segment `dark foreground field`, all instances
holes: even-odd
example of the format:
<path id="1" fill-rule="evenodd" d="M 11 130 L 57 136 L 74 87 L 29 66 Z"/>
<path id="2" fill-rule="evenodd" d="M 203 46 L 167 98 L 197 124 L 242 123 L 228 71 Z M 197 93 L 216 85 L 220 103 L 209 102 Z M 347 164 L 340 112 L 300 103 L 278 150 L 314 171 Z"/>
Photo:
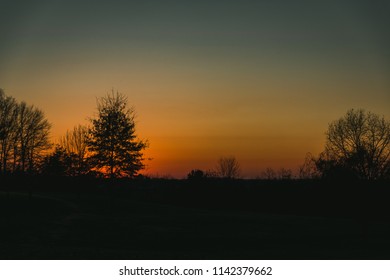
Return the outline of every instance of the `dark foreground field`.
<path id="1" fill-rule="evenodd" d="M 390 226 L 387 184 L 373 186 L 367 185 L 350 186 L 343 190 L 318 182 L 203 181 L 199 182 L 160 180 L 117 182 L 91 181 L 85 182 L 59 178 L 42 182 L 35 180 L 4 180 L 1 186 L 0 199 L 0 259 L 7 259 L 390 259 Z"/>

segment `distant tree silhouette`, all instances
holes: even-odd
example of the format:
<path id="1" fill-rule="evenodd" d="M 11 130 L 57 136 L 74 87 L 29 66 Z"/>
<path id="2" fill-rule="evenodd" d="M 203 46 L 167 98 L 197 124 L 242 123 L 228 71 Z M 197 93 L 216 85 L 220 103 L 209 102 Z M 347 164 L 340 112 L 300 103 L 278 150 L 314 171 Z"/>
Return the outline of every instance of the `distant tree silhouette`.
<path id="1" fill-rule="evenodd" d="M 352 109 L 347 112 L 345 116 L 329 124 L 328 130 L 326 133 L 326 143 L 324 151 L 322 152 L 316 162 L 317 167 L 324 177 L 338 176 L 351 177 L 362 179 L 378 179 L 388 177 L 390 168 L 390 122 L 379 116 L 361 109 L 358 110 Z"/>
<path id="2" fill-rule="evenodd" d="M 259 179 L 270 180 L 290 180 L 293 178 L 293 174 L 291 169 L 281 168 L 275 171 L 275 170 L 269 167 L 268 167 L 263 171 L 261 173 Z"/>
<path id="3" fill-rule="evenodd" d="M 91 163 L 94 168 L 106 174 L 110 177 L 134 177 L 138 171 L 144 168 L 143 159 L 143 151 L 148 145 L 147 141 L 138 140 L 135 133 L 134 108 L 127 108 L 127 98 L 123 95 L 117 92 L 115 94 L 112 90 L 112 93 L 97 100 L 97 106 L 98 114 L 97 118 L 91 120 L 92 125 L 89 130 L 88 149 L 91 154 Z"/>
<path id="4" fill-rule="evenodd" d="M 281 180 L 291 180 L 293 177 L 292 171 L 289 169 L 284 168 L 280 168 L 277 173 L 277 178 Z"/>
<path id="5" fill-rule="evenodd" d="M 221 157 L 218 161 L 218 163 L 216 169 L 220 177 L 229 179 L 238 178 L 240 175 L 240 166 L 236 158 L 232 156 L 228 157 Z"/>
<path id="6" fill-rule="evenodd" d="M 52 153 L 44 157 L 41 168 L 41 173 L 45 175 L 58 176 L 67 176 L 74 175 L 74 171 L 75 169 L 74 164 L 77 162 L 75 158 L 75 154 L 69 155 L 65 149 L 61 146 L 57 145 Z"/>
<path id="7" fill-rule="evenodd" d="M 73 166 L 74 170 L 73 175 L 80 175 L 85 174 L 88 170 L 87 150 L 88 142 L 88 128 L 85 126 L 79 125 L 74 127 L 71 131 L 68 130 L 65 135 L 60 138 L 59 144 L 67 155 L 74 160 Z"/>
<path id="8" fill-rule="evenodd" d="M 217 171 L 213 169 L 209 169 L 205 171 L 205 177 L 210 178 L 218 178 L 219 176 L 218 171 Z"/>
<path id="9" fill-rule="evenodd" d="M 263 171 L 261 173 L 260 178 L 263 179 L 269 180 L 273 180 L 277 179 L 277 175 L 275 171 L 272 168 L 268 167 Z"/>
<path id="10" fill-rule="evenodd" d="M 1 162 L 0 167 L 3 173 L 8 171 L 15 172 L 32 172 L 37 171 L 39 163 L 42 159 L 43 153 L 51 147 L 49 139 L 49 134 L 51 126 L 45 117 L 43 112 L 33 106 L 28 106 L 25 102 L 17 103 L 14 98 L 5 95 L 1 89 L 0 94 L 0 149 L 1 153 L 0 158 Z"/>
<path id="11" fill-rule="evenodd" d="M 307 153 L 304 160 L 303 164 L 299 167 L 299 179 L 312 179 L 319 178 L 320 174 L 318 169 L 316 165 L 316 159 L 311 153 Z"/>
<path id="12" fill-rule="evenodd" d="M 192 180 L 197 180 L 206 178 L 206 173 L 199 169 L 193 169 L 195 170 L 192 170 L 188 173 L 187 178 L 187 179 Z"/>

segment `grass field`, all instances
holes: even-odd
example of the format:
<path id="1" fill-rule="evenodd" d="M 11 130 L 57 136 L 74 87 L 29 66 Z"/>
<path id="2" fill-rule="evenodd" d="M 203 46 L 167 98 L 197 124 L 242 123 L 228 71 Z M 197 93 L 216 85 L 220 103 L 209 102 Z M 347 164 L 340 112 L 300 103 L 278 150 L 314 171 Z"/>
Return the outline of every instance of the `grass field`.
<path id="1" fill-rule="evenodd" d="M 91 193 L 35 191 L 31 194 L 27 191 L 9 192 L 2 191 L 0 195 L 1 226 L 0 239 L 0 259 L 7 259 L 390 259 L 390 222 L 385 219 L 374 219 L 364 222 L 354 217 L 329 217 L 318 215 L 305 215 L 269 213 L 262 211 L 243 210 L 238 207 L 196 207 L 192 204 L 166 202 L 162 200 L 150 199 L 144 194 L 98 191 Z"/>

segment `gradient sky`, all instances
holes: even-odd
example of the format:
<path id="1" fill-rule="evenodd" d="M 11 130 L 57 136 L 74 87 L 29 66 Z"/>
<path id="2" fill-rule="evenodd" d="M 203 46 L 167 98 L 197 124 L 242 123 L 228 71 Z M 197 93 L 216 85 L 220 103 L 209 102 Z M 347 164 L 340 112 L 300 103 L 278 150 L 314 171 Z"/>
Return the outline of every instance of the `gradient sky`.
<path id="1" fill-rule="evenodd" d="M 137 112 L 137 129 L 139 137 L 151 141 L 146 157 L 152 157 L 145 173 L 183 177 L 193 168 L 209 169 L 214 167 L 219 157 L 234 155 L 241 164 L 244 177 L 256 177 L 265 167 L 295 169 L 304 159 L 306 152 L 317 154 L 322 150 L 328 123 L 343 116 L 349 108 L 364 108 L 389 118 L 390 106 L 390 1 L 344 1 L 248 1 L 184 1 L 80 1 L 70 0 L 32 1 L 0 1 L 0 86 L 7 94 L 41 108 L 53 126 L 52 135 L 53 141 L 77 124 L 86 124 L 95 111 L 97 97 L 103 96 L 113 88 L 126 95 Z"/>

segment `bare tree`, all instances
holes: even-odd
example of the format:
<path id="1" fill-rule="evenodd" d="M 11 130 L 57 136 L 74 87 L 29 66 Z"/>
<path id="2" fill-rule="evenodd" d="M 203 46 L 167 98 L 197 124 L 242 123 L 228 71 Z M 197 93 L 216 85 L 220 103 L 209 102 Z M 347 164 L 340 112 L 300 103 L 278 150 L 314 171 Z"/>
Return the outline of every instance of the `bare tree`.
<path id="1" fill-rule="evenodd" d="M 314 156 L 311 153 L 307 153 L 304 160 L 303 164 L 300 166 L 299 167 L 299 179 L 314 179 L 319 177 L 320 176 L 319 171 L 316 165 L 316 160 Z"/>
<path id="2" fill-rule="evenodd" d="M 51 126 L 47 120 L 46 120 L 43 112 L 33 106 L 27 106 L 26 102 L 21 102 L 19 105 L 17 125 L 18 130 L 14 148 L 14 160 L 17 169 L 22 172 L 30 171 L 30 172 L 35 170 L 37 161 L 42 160 L 42 152 L 43 152 L 51 147 L 49 139 L 49 134 Z"/>
<path id="3" fill-rule="evenodd" d="M 8 171 L 18 171 L 22 172 L 31 171 L 35 171 L 37 167 L 37 163 L 42 159 L 43 152 L 51 147 L 49 140 L 49 132 L 51 126 L 45 117 L 43 112 L 33 106 L 28 106 L 25 102 L 17 103 L 15 99 L 5 95 L 3 90 L 0 90 L 0 170 L 4 173 Z"/>
<path id="4" fill-rule="evenodd" d="M 262 171 L 260 176 L 259 179 L 272 180 L 289 180 L 293 178 L 293 174 L 291 170 L 292 169 L 281 168 L 275 171 L 275 170 L 269 167 Z"/>
<path id="5" fill-rule="evenodd" d="M 329 124 L 328 130 L 326 133 L 326 142 L 325 149 L 318 160 L 317 165 L 323 173 L 323 174 L 334 167 L 349 171 L 359 178 L 364 179 L 378 179 L 389 175 L 390 165 L 390 122 L 379 116 L 361 109 L 357 110 L 352 109 L 347 112 L 345 116 Z"/>
<path id="6" fill-rule="evenodd" d="M 59 144 L 60 146 L 68 156 L 70 158 L 75 158 L 74 167 L 75 171 L 75 175 L 81 175 L 87 171 L 87 156 L 88 134 L 88 128 L 85 126 L 79 125 L 74 127 L 71 131 L 68 130 L 65 135 L 60 138 Z"/>
<path id="7" fill-rule="evenodd" d="M 219 177 L 218 172 L 213 169 L 209 169 L 205 171 L 205 177 L 210 178 L 215 178 Z"/>
<path id="8" fill-rule="evenodd" d="M 14 145 L 16 138 L 16 133 L 17 131 L 16 126 L 18 114 L 18 107 L 17 103 L 14 98 L 5 95 L 4 91 L 0 88 L 0 171 L 5 174 L 9 170 L 8 166 L 12 153 Z"/>
<path id="9" fill-rule="evenodd" d="M 276 173 L 272 168 L 268 167 L 263 171 L 261 173 L 260 178 L 262 179 L 271 180 L 275 180 L 277 178 Z"/>
<path id="10" fill-rule="evenodd" d="M 223 178 L 230 178 L 228 179 L 238 178 L 240 175 L 240 166 L 238 162 L 235 157 L 231 156 L 229 157 L 221 157 L 218 161 L 217 167 L 216 168 L 219 175 Z"/>
<path id="11" fill-rule="evenodd" d="M 291 169 L 281 168 L 280 168 L 277 173 L 277 178 L 281 180 L 290 180 L 294 177 L 293 176 Z"/>

